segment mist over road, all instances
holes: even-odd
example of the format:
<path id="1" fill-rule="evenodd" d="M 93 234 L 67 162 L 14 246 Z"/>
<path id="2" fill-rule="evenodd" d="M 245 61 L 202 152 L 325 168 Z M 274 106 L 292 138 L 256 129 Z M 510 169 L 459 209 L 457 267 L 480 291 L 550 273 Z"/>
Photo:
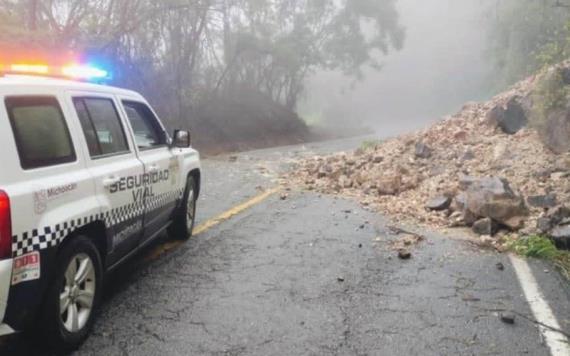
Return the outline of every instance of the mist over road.
<path id="1" fill-rule="evenodd" d="M 321 114 L 323 121 L 336 125 L 363 125 L 371 127 L 383 135 L 393 135 L 426 126 L 444 115 L 457 111 L 465 102 L 486 99 L 492 95 L 492 74 L 493 62 L 488 53 L 488 19 L 496 2 L 492 0 L 428 0 L 419 2 L 415 0 L 400 0 L 397 5 L 402 23 L 406 30 L 405 44 L 402 50 L 392 52 L 381 60 L 382 70 L 365 69 L 361 79 L 347 78 L 342 73 L 321 71 L 309 80 L 305 102 L 301 107 L 301 114 L 309 116 Z"/>

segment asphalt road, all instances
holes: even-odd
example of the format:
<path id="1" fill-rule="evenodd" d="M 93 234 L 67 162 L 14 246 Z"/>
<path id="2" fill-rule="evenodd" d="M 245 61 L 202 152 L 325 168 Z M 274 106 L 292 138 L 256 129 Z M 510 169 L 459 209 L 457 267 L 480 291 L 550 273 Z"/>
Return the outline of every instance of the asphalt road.
<path id="1" fill-rule="evenodd" d="M 161 241 L 112 275 L 94 332 L 76 355 L 455 355 L 550 355 L 549 349 L 508 256 L 480 249 L 455 236 L 443 236 L 425 231 L 419 231 L 426 239 L 413 247 L 411 260 L 399 260 L 391 246 L 400 239 L 382 216 L 366 211 L 353 201 L 305 192 L 292 192 L 284 201 L 276 194 L 197 235 L 187 242 L 160 255 L 155 252 L 165 243 Z M 205 160 L 203 164 L 204 188 L 199 203 L 199 222 L 205 222 L 276 185 L 277 174 L 287 171 L 291 159 L 299 156 L 350 149 L 358 146 L 361 139 L 340 141 L 251 152 L 237 155 L 237 160 L 221 157 Z M 563 330 L 570 331 L 570 286 L 551 266 L 540 261 L 529 261 L 532 271 L 547 302 Z M 1 355 L 43 355 L 41 348 L 22 336 L 15 336 L 0 351 Z M 502 322 L 498 315 L 506 312 L 515 315 L 514 325 Z M 497 269 L 497 263 L 503 263 L 504 270 Z"/>

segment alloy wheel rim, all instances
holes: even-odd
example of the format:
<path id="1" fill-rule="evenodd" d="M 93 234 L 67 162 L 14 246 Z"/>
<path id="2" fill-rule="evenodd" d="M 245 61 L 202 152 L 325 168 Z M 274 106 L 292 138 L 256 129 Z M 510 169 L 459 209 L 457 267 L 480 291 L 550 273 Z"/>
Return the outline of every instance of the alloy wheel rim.
<path id="1" fill-rule="evenodd" d="M 60 293 L 60 315 L 61 321 L 66 330 L 71 333 L 75 333 L 84 328 L 88 321 L 92 311 L 96 288 L 95 269 L 91 259 L 86 253 L 81 253 L 74 256 L 71 260 L 65 272 L 63 288 Z"/>
<path id="2" fill-rule="evenodd" d="M 195 212 L 194 207 L 195 202 L 194 195 L 194 190 L 190 189 L 188 196 L 186 216 L 187 226 L 188 230 L 190 230 L 193 228 L 194 220 L 194 216 Z"/>

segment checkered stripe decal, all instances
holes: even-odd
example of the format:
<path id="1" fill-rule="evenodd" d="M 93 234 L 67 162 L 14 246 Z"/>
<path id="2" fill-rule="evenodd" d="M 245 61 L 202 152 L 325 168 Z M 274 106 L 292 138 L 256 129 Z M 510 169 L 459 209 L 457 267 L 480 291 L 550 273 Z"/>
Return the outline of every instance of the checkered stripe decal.
<path id="1" fill-rule="evenodd" d="M 182 195 L 183 191 L 173 191 L 163 194 L 159 195 L 151 197 L 152 198 L 147 199 L 146 203 L 148 211 L 153 211 L 165 206 L 179 199 Z"/>
<path id="2" fill-rule="evenodd" d="M 13 256 L 17 257 L 35 251 L 54 247 L 63 241 L 63 239 L 76 229 L 95 221 L 104 221 L 106 226 L 109 227 L 122 223 L 140 216 L 144 213 L 144 205 L 141 201 L 126 205 L 102 213 L 79 218 L 39 229 L 35 229 L 12 237 L 12 246 Z M 181 198 L 183 193 L 183 189 L 153 196 L 146 199 L 147 211 L 150 212 L 161 208 Z"/>
<path id="3" fill-rule="evenodd" d="M 119 207 L 106 212 L 103 219 L 101 219 L 105 221 L 105 225 L 108 227 L 116 225 L 132 219 L 141 215 L 144 213 L 144 202 L 136 202 L 131 204 Z"/>
<path id="4" fill-rule="evenodd" d="M 13 236 L 12 245 L 12 249 L 14 257 L 18 256 L 38 250 L 44 249 L 56 246 L 58 244 L 69 234 L 77 228 L 97 220 L 102 217 L 102 214 L 77 219 L 52 226 L 45 227 L 41 230 L 35 229 L 29 232 L 25 232 L 21 235 Z"/>

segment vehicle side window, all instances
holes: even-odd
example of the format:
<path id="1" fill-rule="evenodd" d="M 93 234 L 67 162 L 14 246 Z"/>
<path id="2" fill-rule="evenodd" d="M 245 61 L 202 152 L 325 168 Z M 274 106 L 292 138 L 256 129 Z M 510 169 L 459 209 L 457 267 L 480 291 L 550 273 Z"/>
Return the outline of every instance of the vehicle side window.
<path id="1" fill-rule="evenodd" d="M 133 129 L 136 143 L 139 149 L 148 149 L 166 145 L 166 134 L 158 122 L 156 117 L 147 105 L 139 102 L 127 101 L 123 101 L 123 105 L 127 114 L 128 118 Z"/>
<path id="2" fill-rule="evenodd" d="M 74 98 L 73 100 L 76 111 L 81 123 L 87 143 L 91 157 L 105 156 L 110 155 L 128 152 L 128 145 L 120 119 L 112 99 L 86 97 L 88 98 Z"/>
<path id="3" fill-rule="evenodd" d="M 76 156 L 68 127 L 57 99 L 53 97 L 41 96 L 37 97 L 28 96 L 24 97 L 6 97 L 5 102 L 20 158 L 22 169 L 30 169 L 43 167 L 72 162 L 76 161 Z"/>

